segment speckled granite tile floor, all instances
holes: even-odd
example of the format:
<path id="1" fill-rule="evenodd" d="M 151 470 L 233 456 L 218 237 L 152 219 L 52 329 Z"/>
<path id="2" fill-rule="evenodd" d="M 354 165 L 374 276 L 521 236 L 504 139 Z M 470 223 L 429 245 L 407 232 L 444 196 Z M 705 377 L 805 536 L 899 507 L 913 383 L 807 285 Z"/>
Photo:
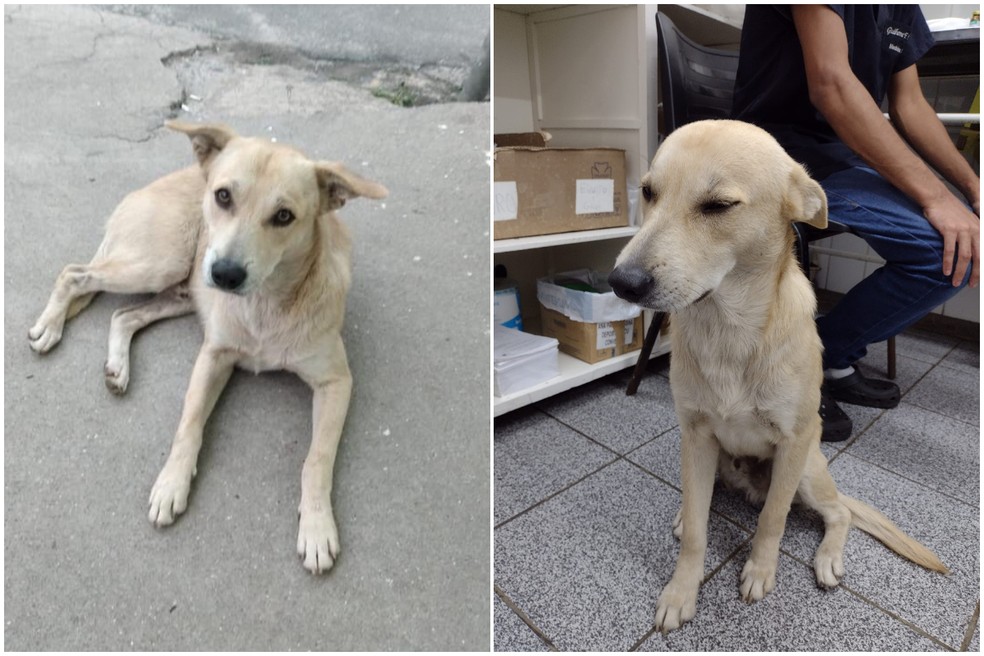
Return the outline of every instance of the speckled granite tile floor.
<path id="1" fill-rule="evenodd" d="M 653 364 L 636 397 L 624 397 L 625 371 L 495 420 L 495 545 L 494 638 L 496 651 L 732 651 L 942 651 L 979 649 L 980 529 L 979 345 L 921 332 L 899 337 L 898 381 L 904 393 L 900 407 L 886 411 L 844 406 L 856 424 L 851 440 L 822 448 L 841 491 L 871 503 L 936 552 L 953 572 L 947 576 L 931 573 L 905 561 L 862 532 L 852 529 L 845 550 L 846 576 L 837 590 L 818 590 L 813 578 L 812 555 L 822 537 L 823 525 L 818 515 L 798 507 L 791 512 L 783 542 L 776 591 L 752 606 L 739 600 L 738 581 L 758 512 L 730 490 L 715 489 L 705 570 L 696 619 L 665 637 L 653 629 L 653 612 L 660 589 L 669 579 L 679 549 L 670 525 L 680 502 L 679 439 L 666 373 Z M 870 375 L 884 375 L 884 350 L 875 346 L 862 364 Z"/>

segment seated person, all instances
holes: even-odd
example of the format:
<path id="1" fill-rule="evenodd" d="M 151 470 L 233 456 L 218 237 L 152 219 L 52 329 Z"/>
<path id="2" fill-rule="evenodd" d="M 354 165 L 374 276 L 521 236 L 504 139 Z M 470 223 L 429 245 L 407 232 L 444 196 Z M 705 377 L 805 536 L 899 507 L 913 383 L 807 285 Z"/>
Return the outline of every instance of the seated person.
<path id="1" fill-rule="evenodd" d="M 965 285 L 976 287 L 979 280 L 979 177 L 955 147 L 921 90 L 915 63 L 934 43 L 919 5 L 748 5 L 745 14 L 732 117 L 754 123 L 771 132 L 794 159 L 802 163 L 827 193 L 830 218 L 847 225 L 887 262 L 850 290 L 831 311 L 816 321 L 824 347 L 823 440 L 838 441 L 851 437 L 851 422 L 835 401 L 888 409 L 899 404 L 900 390 L 893 382 L 865 378 L 854 364 L 866 355 L 867 345 L 893 337 L 953 296 Z M 969 208 L 929 168 L 933 167 L 965 196 Z M 885 119 L 880 107 L 887 96 L 891 123 Z"/>

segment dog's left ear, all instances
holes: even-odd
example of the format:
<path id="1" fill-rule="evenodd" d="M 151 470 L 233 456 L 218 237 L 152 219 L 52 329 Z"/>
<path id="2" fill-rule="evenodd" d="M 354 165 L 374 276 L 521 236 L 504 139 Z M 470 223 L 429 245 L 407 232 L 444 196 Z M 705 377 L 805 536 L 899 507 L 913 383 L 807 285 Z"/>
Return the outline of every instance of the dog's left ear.
<path id="1" fill-rule="evenodd" d="M 165 121 L 165 127 L 188 135 L 191 140 L 195 156 L 201 166 L 205 168 L 215 155 L 225 147 L 228 143 L 238 135 L 228 127 L 218 124 L 197 124 L 173 120 Z"/>
<path id="2" fill-rule="evenodd" d="M 315 171 L 321 192 L 323 208 L 327 211 L 342 207 L 348 198 L 364 197 L 376 199 L 387 198 L 388 192 L 385 187 L 377 183 L 363 179 L 344 168 L 340 163 L 321 161 L 315 163 Z"/>
<path id="3" fill-rule="evenodd" d="M 821 229 L 826 228 L 828 212 L 827 201 L 824 191 L 819 184 L 810 177 L 802 166 L 796 164 L 790 177 L 784 200 L 784 212 L 790 221 L 803 222 Z"/>

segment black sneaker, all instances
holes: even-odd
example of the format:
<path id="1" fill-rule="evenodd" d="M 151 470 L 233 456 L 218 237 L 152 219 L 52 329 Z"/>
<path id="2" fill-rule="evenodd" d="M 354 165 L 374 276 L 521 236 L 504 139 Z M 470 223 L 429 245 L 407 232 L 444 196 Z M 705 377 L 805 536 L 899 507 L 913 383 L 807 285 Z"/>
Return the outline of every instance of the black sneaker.
<path id="1" fill-rule="evenodd" d="M 837 404 L 829 394 L 825 384 L 821 389 L 821 402 L 819 411 L 822 421 L 822 429 L 821 442 L 841 442 L 850 438 L 853 428 L 852 420 Z"/>
<path id="2" fill-rule="evenodd" d="M 879 408 L 895 408 L 900 402 L 900 389 L 896 384 L 886 380 L 872 379 L 866 378 L 856 366 L 854 372 L 846 377 L 832 380 L 826 380 L 824 384 L 831 398 L 837 401 L 861 406 Z"/>

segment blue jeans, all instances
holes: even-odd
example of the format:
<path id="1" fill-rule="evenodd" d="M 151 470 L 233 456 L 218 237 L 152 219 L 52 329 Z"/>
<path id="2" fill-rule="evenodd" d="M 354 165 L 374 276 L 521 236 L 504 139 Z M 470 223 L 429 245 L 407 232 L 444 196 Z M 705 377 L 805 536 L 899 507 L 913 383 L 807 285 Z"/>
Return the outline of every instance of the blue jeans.
<path id="1" fill-rule="evenodd" d="M 943 241 L 941 236 L 925 218 L 920 207 L 869 167 L 856 167 L 830 175 L 820 183 L 827 194 L 830 218 L 847 225 L 887 262 L 855 286 L 832 310 L 816 322 L 824 348 L 824 368 L 846 368 L 865 356 L 868 344 L 885 340 L 899 333 L 956 294 L 961 289 L 952 285 L 952 277 L 942 275 Z M 970 274 L 969 268 L 961 287 L 967 284 Z"/>

